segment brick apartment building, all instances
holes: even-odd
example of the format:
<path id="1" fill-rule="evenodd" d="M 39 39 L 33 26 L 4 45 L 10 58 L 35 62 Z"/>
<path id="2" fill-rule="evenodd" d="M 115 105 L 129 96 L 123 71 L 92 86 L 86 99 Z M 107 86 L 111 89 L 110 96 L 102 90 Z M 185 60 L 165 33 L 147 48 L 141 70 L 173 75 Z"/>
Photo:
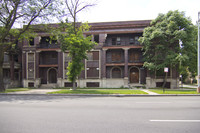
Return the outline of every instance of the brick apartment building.
<path id="1" fill-rule="evenodd" d="M 145 20 L 141 21 L 132 21 L 112 22 L 90 23 L 91 27 L 90 31 L 84 33 L 86 37 L 88 35 L 93 35 L 93 41 L 97 42 L 98 44 L 92 51 L 88 53 L 88 60 L 84 60 L 85 68 L 82 72 L 77 81 L 77 87 L 94 87 L 109 88 L 107 87 L 115 88 L 133 86 L 137 86 L 146 85 L 146 87 L 156 87 L 161 86 L 163 81 L 163 77 L 157 76 L 153 74 L 143 67 L 142 52 L 142 45 L 138 42 L 138 38 L 142 35 L 144 28 L 150 24 L 150 20 Z M 68 56 L 68 52 L 61 52 L 60 45 L 53 42 L 50 45 L 49 38 L 49 34 L 41 31 L 37 33 L 37 37 L 33 38 L 33 40 L 29 42 L 25 40 L 18 45 L 21 49 L 21 53 L 18 63 L 16 63 L 14 72 L 16 73 L 16 77 L 18 84 L 14 83 L 17 85 L 21 84 L 24 87 L 71 87 L 72 85 L 67 79 L 66 72 L 66 68 L 70 59 Z M 177 88 L 179 80 L 177 71 L 171 68 L 169 74 L 168 72 L 167 86 L 171 88 Z M 5 68 L 5 74 L 9 75 L 9 71 Z M 6 61 L 8 57 L 4 60 Z"/>

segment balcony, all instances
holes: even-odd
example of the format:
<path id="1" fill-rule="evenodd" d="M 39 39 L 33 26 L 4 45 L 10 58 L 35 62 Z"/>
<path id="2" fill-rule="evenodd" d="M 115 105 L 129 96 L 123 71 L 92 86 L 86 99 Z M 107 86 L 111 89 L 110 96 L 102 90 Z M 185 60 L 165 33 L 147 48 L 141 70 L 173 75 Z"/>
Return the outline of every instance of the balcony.
<path id="1" fill-rule="evenodd" d="M 143 63 L 142 57 L 137 58 L 139 59 L 129 59 L 129 61 L 127 62 L 132 63 Z"/>
<path id="2" fill-rule="evenodd" d="M 40 53 L 39 62 L 39 66 L 42 67 L 46 67 L 50 65 L 53 65 L 54 67 L 58 66 L 58 53 L 53 51 L 49 51 L 47 52 L 45 51 L 44 53 L 44 51 Z"/>
<path id="3" fill-rule="evenodd" d="M 138 42 L 124 41 L 117 41 L 115 42 L 105 42 L 103 46 L 104 47 L 111 48 L 109 49 L 121 48 L 125 47 L 132 48 L 142 48 L 143 46 Z"/>
<path id="4" fill-rule="evenodd" d="M 60 45 L 56 43 L 50 43 L 52 44 L 48 43 L 43 43 L 39 44 L 40 45 L 36 48 L 46 49 L 53 48 L 60 48 Z"/>
<path id="5" fill-rule="evenodd" d="M 55 64 L 53 65 L 58 64 L 58 59 L 56 58 L 48 58 L 44 60 L 40 60 L 40 65 L 50 65 Z"/>
<path id="6" fill-rule="evenodd" d="M 36 48 L 41 48 L 45 49 L 52 48 L 60 48 L 60 44 L 59 46 L 57 40 L 53 39 L 48 36 L 44 36 L 43 38 L 42 36 L 38 47 Z"/>

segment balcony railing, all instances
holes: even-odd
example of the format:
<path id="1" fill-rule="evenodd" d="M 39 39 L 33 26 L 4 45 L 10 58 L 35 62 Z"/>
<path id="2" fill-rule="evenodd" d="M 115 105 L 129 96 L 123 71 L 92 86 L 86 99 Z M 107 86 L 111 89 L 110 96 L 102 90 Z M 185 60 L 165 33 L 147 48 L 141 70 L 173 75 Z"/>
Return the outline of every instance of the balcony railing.
<path id="1" fill-rule="evenodd" d="M 60 45 L 55 43 L 50 43 L 52 44 L 48 43 L 42 43 L 40 44 L 39 44 L 38 48 L 60 48 Z"/>
<path id="2" fill-rule="evenodd" d="M 40 65 L 53 65 L 58 64 L 58 59 L 56 58 L 47 58 L 49 59 L 41 60 L 40 61 Z"/>
<path id="3" fill-rule="evenodd" d="M 144 62 L 141 56 L 139 59 L 129 59 L 129 61 L 127 62 L 132 63 L 143 63 Z"/>
<path id="4" fill-rule="evenodd" d="M 107 60 L 106 63 L 124 63 L 126 61 L 122 60 L 116 60 L 118 61 L 111 60 Z"/>
<path id="5" fill-rule="evenodd" d="M 141 46 L 141 44 L 137 41 L 132 42 L 130 41 L 117 41 L 113 42 L 106 42 L 105 41 L 104 46 L 129 46 L 133 45 L 137 46 Z"/>

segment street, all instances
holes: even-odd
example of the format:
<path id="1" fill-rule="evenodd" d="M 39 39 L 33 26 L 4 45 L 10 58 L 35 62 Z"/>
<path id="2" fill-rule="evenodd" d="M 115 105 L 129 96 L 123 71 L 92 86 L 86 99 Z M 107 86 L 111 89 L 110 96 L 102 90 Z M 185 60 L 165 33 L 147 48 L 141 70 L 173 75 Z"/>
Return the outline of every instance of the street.
<path id="1" fill-rule="evenodd" d="M 0 133 L 148 133 L 198 133 L 200 130 L 200 97 L 198 96 L 154 97 L 84 97 L 68 96 L 26 95 L 0 95 Z"/>

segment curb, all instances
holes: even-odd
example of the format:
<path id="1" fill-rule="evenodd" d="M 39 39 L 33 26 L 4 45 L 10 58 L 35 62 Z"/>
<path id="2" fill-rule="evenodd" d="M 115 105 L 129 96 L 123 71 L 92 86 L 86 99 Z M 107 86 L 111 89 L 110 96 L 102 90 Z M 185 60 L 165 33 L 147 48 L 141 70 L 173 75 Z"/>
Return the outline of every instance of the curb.
<path id="1" fill-rule="evenodd" d="M 21 94 L 5 93 L 0 93 L 0 95 L 9 96 L 70 96 L 75 97 L 73 96 L 84 97 L 165 97 L 170 96 L 168 97 L 173 96 L 200 96 L 199 94 L 156 94 L 158 95 L 140 94 L 131 95 L 125 94 Z"/>

